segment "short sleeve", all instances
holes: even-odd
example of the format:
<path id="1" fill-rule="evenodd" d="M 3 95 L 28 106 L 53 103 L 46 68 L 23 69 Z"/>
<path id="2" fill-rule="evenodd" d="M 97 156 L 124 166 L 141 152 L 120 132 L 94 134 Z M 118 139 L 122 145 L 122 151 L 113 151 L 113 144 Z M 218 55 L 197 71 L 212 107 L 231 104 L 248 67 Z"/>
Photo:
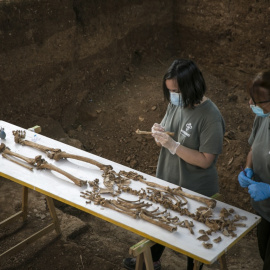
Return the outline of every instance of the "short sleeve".
<path id="1" fill-rule="evenodd" d="M 223 139 L 225 131 L 225 125 L 223 120 L 221 116 L 219 121 L 212 122 L 206 124 L 203 129 L 200 136 L 200 144 L 199 151 L 201 152 L 213 154 L 221 154 L 223 145 Z"/>

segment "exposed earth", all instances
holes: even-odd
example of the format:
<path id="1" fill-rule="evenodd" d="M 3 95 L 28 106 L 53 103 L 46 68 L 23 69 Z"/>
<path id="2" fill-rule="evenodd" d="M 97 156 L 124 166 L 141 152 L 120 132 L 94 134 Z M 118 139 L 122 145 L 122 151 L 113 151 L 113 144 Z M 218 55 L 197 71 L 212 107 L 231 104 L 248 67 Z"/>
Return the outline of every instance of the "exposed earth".
<path id="1" fill-rule="evenodd" d="M 173 59 L 164 59 L 162 63 L 156 62 L 145 63 L 139 67 L 129 66 L 130 80 L 114 85 L 114 92 L 105 87 L 88 101 L 89 115 L 76 129 L 69 131 L 67 135 L 57 121 L 45 118 L 33 119 L 32 123 L 39 124 L 42 128 L 42 133 L 50 137 L 69 142 L 68 138 L 76 139 L 75 146 L 80 146 L 87 151 L 154 176 L 159 150 L 151 138 L 140 136 L 135 133 L 135 129 L 150 130 L 153 123 L 160 121 L 167 106 L 163 101 L 161 86 L 161 78 Z M 56 201 L 57 213 L 61 221 L 62 236 L 58 238 L 52 233 L 33 244 L 23 251 L 6 259 L 2 262 L 1 269 L 122 269 L 121 264 L 123 258 L 128 255 L 129 247 L 139 241 L 141 237 L 81 211 Z M 243 90 L 236 93 L 228 92 L 232 87 L 221 81 L 202 66 L 202 69 L 208 85 L 208 96 L 218 105 L 226 121 L 227 131 L 224 143 L 223 154 L 219 156 L 218 167 L 220 182 L 220 191 L 224 196 L 225 202 L 251 212 L 248 195 L 246 191 L 239 187 L 237 177 L 241 165 L 244 165 L 246 154 L 248 150 L 247 139 L 252 123 L 252 115 L 249 110 L 247 97 Z M 30 198 L 28 223 L 23 226 L 19 221 L 15 226 L 1 228 L 1 251 L 48 223 L 50 219 L 44 197 L 32 190 Z M 255 231 L 253 230 L 230 250 L 227 255 L 229 269 L 260 269 L 261 262 L 256 245 Z M 1 202 L 1 219 L 6 218 L 21 207 L 21 187 L 11 181 L 2 179 L 0 183 Z M 162 261 L 163 269 L 185 269 L 185 257 L 166 248 Z M 219 269 L 218 265 L 211 265 L 204 268 Z"/>
<path id="2" fill-rule="evenodd" d="M 181 48 L 172 50 L 156 40 L 160 37 L 149 28 L 145 27 L 127 34 L 126 41 L 121 35 L 125 28 L 133 25 L 121 25 L 117 42 L 109 48 L 96 53 L 95 48 L 105 46 L 110 31 L 98 20 L 91 24 L 100 9 L 93 10 L 90 16 L 79 9 L 82 1 L 74 1 L 73 9 L 76 13 L 76 22 L 68 20 L 71 12 L 64 10 L 70 28 L 64 30 L 62 24 L 57 24 L 57 15 L 50 13 L 53 9 L 48 4 L 48 10 L 38 6 L 25 6 L 30 18 L 36 16 L 48 21 L 42 35 L 32 24 L 42 24 L 42 20 L 30 21 L 28 30 L 28 17 L 23 21 L 9 19 L 0 35 L 2 45 L 0 66 L 1 98 L 0 119 L 25 128 L 40 125 L 44 135 L 145 173 L 155 175 L 159 151 L 152 137 L 140 136 L 135 133 L 136 129 L 149 131 L 155 122 L 160 122 L 168 105 L 163 100 L 161 85 L 163 75 L 174 59 L 183 57 L 193 59 L 201 69 L 207 84 L 207 96 L 218 106 L 226 122 L 226 131 L 222 153 L 219 157 L 217 166 L 219 175 L 220 191 L 226 203 L 253 213 L 247 191 L 239 186 L 237 176 L 245 162 L 249 147 L 247 142 L 252 126 L 254 115 L 249 108 L 246 86 L 252 76 L 270 63 L 266 40 L 250 37 L 247 43 L 243 38 L 238 43 L 239 27 L 238 20 L 252 20 L 250 24 L 243 24 L 247 29 L 257 18 L 268 11 L 253 5 L 243 11 L 247 13 L 246 18 L 242 13 L 241 6 L 246 6 L 246 2 L 228 4 L 229 11 L 241 13 L 233 18 L 231 23 L 227 16 L 219 17 L 217 29 L 225 22 L 229 24 L 229 30 L 219 33 L 213 26 L 213 33 L 218 33 L 211 42 L 203 31 L 199 41 L 194 39 L 195 32 L 191 33 L 183 27 L 178 32 L 186 37 L 179 43 Z M 50 233 L 21 251 L 0 261 L 0 269 L 41 269 L 78 269 L 123 270 L 122 259 L 128 256 L 129 247 L 141 240 L 141 237 L 65 204 L 55 201 L 62 232 L 61 236 L 55 238 L 55 233 Z M 44 196 L 34 191 L 30 191 L 28 220 L 25 225 L 20 222 L 0 228 L 0 253 L 42 228 L 51 221 Z M 256 229 L 254 229 L 227 252 L 228 268 L 237 270 L 262 269 L 262 263 L 257 246 Z M 21 186 L 9 180 L 0 178 L 0 222 L 21 209 Z M 162 257 L 162 270 L 186 270 L 186 257 L 167 248 Z M 1 11 L 13 18 L 20 15 L 20 8 L 6 5 Z M 98 30 L 102 32 L 101 38 L 97 34 L 93 48 L 88 44 L 89 32 Z M 126 56 L 129 46 L 134 49 L 140 39 L 146 39 L 145 46 Z M 197 15 L 201 12 L 199 1 L 185 1 L 185 7 L 197 3 Z M 25 22 L 26 36 L 19 37 L 21 24 Z M 128 21 L 136 12 L 123 14 L 123 21 Z M 61 62 L 59 58 L 71 55 L 72 61 Z M 261 31 L 262 37 L 267 37 L 268 29 L 258 27 Z M 108 7 L 115 11 L 121 8 L 111 6 L 110 1 L 104 1 Z M 244 56 L 239 53 L 244 43 L 247 47 Z M 218 265 L 214 264 L 203 269 L 219 269 Z M 216 1 L 210 2 L 208 14 L 211 19 L 211 4 L 215 5 Z M 113 65 L 109 66 L 105 60 L 112 58 Z M 129 2 L 121 1 L 126 3 L 123 8 L 129 9 Z M 146 9 L 151 10 L 151 1 L 148 2 Z M 166 6 L 163 2 L 159 9 L 165 10 Z M 92 50 L 84 59 L 80 54 L 87 53 Z M 250 62 L 250 57 L 256 52 L 256 57 Z M 187 16 L 193 16 L 191 11 L 187 9 Z M 113 16 L 109 11 L 103 18 Z M 224 56 L 223 49 L 231 57 Z M 199 15 L 196 23 L 201 25 Z M 12 41 L 12 37 L 17 38 L 17 43 Z M 266 2 L 259 5 L 268 7 Z M 74 45 L 69 41 L 74 37 Z M 233 41 L 236 49 L 231 49 Z M 96 65 L 98 71 L 92 72 Z M 253 42 L 260 45 L 255 48 Z M 43 16 L 38 16 L 41 9 Z M 210 25 L 206 20 L 205 27 Z M 50 3 L 54 8 L 54 0 Z"/>

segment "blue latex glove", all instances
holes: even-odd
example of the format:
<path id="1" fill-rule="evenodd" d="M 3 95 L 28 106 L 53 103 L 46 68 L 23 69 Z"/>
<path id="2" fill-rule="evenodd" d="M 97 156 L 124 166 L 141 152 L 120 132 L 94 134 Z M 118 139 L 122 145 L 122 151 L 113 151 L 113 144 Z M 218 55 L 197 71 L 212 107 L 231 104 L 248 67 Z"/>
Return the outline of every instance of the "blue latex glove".
<path id="1" fill-rule="evenodd" d="M 252 169 L 251 168 L 248 168 L 244 169 L 244 171 L 245 172 L 247 177 L 251 179 L 253 177 L 254 173 Z"/>
<path id="2" fill-rule="evenodd" d="M 266 183 L 260 182 L 255 182 L 254 184 L 250 184 L 248 187 L 248 191 L 252 199 L 253 197 L 254 201 L 260 201 L 264 200 L 268 198 L 270 198 L 270 185 Z"/>
<path id="3" fill-rule="evenodd" d="M 257 183 L 249 178 L 250 177 L 245 176 L 245 172 L 247 174 L 246 172 L 241 171 L 238 176 L 238 180 L 241 187 L 248 187 L 250 184 Z M 249 175 L 251 175 L 250 173 L 249 171 Z M 252 170 L 251 168 L 250 170 Z M 252 172 L 253 174 L 253 171 Z"/>

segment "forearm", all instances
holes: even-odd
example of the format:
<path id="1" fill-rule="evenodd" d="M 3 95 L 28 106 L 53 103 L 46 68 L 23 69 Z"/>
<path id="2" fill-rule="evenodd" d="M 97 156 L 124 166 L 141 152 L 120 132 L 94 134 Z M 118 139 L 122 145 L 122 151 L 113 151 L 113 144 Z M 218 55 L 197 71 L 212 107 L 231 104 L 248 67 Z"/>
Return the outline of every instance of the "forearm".
<path id="1" fill-rule="evenodd" d="M 248 167 L 249 168 L 253 168 L 252 155 L 252 149 L 251 147 L 250 151 L 247 156 L 246 165 L 246 169 Z"/>
<path id="2" fill-rule="evenodd" d="M 182 159 L 186 162 L 192 165 L 193 165 L 206 169 L 211 166 L 215 158 L 215 155 L 212 154 L 202 153 L 197 150 L 194 150 L 186 147 L 182 145 L 179 145 L 176 151 L 176 155 Z"/>

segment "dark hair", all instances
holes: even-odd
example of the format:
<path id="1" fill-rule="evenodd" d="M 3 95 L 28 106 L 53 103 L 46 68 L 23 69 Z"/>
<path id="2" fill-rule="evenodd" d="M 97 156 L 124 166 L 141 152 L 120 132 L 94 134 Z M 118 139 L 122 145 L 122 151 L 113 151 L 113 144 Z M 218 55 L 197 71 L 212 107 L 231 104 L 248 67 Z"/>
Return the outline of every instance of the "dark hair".
<path id="1" fill-rule="evenodd" d="M 261 88 L 262 88 L 268 91 L 269 97 L 270 95 L 270 71 L 265 71 L 257 74 L 253 80 L 248 88 L 248 92 L 251 98 L 254 100 L 254 95 L 260 95 L 260 92 Z"/>
<path id="2" fill-rule="evenodd" d="M 206 91 L 206 86 L 205 81 L 201 72 L 195 63 L 191 60 L 180 59 L 174 61 L 166 73 L 163 78 L 163 93 L 166 100 L 170 101 L 170 94 L 169 90 L 166 86 L 166 80 L 176 78 L 184 103 L 184 107 L 188 107 L 194 108 L 194 105 L 200 103 Z"/>

